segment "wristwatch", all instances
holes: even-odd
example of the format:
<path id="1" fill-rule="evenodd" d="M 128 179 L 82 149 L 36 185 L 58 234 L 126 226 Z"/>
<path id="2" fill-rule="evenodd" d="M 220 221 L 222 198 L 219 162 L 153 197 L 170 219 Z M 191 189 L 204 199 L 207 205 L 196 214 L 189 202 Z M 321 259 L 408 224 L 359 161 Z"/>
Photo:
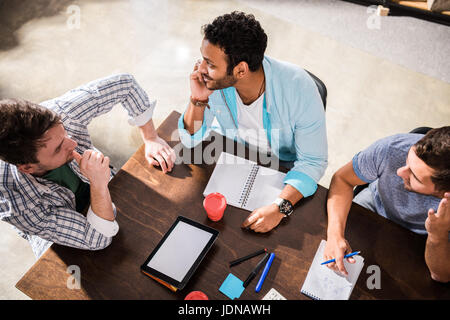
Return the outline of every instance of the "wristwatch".
<path id="1" fill-rule="evenodd" d="M 273 203 L 278 205 L 280 213 L 284 214 L 286 218 L 287 217 L 290 216 L 292 213 L 294 209 L 293 206 L 290 201 L 282 198 L 276 198 L 276 199 Z"/>
<path id="2" fill-rule="evenodd" d="M 209 109 L 208 101 L 209 103 L 209 98 L 205 100 L 200 100 L 192 98 L 192 95 L 190 98 L 191 103 L 195 106 L 198 107 L 208 107 Z"/>

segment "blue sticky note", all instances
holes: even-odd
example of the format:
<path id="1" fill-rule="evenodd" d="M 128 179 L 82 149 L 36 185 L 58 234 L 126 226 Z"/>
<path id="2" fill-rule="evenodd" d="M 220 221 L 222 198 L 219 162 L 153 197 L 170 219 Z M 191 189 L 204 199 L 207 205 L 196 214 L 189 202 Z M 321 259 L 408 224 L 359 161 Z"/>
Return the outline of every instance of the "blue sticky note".
<path id="1" fill-rule="evenodd" d="M 231 299 L 232 300 L 235 298 L 239 298 L 245 288 L 243 286 L 243 281 L 242 281 L 238 278 L 232 274 L 230 273 L 222 284 L 219 290 L 221 292 Z"/>

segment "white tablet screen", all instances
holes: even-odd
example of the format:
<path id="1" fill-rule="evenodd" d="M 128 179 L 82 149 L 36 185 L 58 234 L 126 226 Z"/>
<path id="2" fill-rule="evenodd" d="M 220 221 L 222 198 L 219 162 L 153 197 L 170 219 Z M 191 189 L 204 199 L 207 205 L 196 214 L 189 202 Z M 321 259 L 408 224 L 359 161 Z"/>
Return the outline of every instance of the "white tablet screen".
<path id="1" fill-rule="evenodd" d="M 147 266 L 156 270 L 180 282 L 181 282 L 209 241 L 213 235 L 212 234 L 182 221 L 179 221 L 168 237 L 156 253 L 149 262 Z"/>

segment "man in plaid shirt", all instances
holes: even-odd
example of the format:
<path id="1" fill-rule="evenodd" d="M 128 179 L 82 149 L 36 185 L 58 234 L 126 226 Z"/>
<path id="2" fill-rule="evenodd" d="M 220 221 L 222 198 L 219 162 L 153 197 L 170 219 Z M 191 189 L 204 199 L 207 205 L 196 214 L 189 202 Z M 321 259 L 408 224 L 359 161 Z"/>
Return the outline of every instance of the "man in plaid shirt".
<path id="1" fill-rule="evenodd" d="M 37 258 L 53 243 L 89 250 L 98 250 L 107 247 L 117 233 L 119 228 L 115 218 L 115 209 L 111 199 L 107 185 L 111 177 L 108 158 L 93 147 L 87 128 L 92 119 L 111 110 L 118 102 L 128 111 L 130 125 L 138 126 L 145 144 L 145 154 L 150 165 L 160 166 L 164 172 L 172 171 L 175 160 L 175 154 L 165 141 L 157 135 L 151 118 L 153 113 L 156 101 L 150 101 L 147 95 L 130 74 L 119 74 L 97 80 L 72 90 L 57 98 L 43 102 L 39 105 L 24 100 L 14 99 L 0 100 L 0 195 L 0 219 L 13 225 L 25 239 L 28 239 Z M 88 208 L 86 216 L 82 214 Z"/>

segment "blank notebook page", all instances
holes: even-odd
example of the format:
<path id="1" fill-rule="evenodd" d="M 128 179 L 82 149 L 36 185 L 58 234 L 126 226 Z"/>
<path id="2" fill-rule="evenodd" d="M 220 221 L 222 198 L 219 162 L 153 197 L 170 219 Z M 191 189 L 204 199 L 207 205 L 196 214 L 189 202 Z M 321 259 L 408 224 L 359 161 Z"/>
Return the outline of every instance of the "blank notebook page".
<path id="1" fill-rule="evenodd" d="M 218 192 L 225 196 L 227 203 L 233 206 L 251 211 L 261 207 L 272 203 L 279 195 L 284 187 L 283 181 L 286 174 L 273 169 L 260 166 L 255 162 L 241 158 L 225 152 L 222 152 L 218 160 L 215 168 L 203 193 L 204 197 L 213 192 Z"/>
<path id="2" fill-rule="evenodd" d="M 302 293 L 314 299 L 323 300 L 348 300 L 355 285 L 364 264 L 364 259 L 358 255 L 352 257 L 357 261 L 353 264 L 349 264 L 344 258 L 344 264 L 348 274 L 347 278 L 330 269 L 325 265 L 320 264 L 325 261 L 323 254 L 326 243 L 326 241 L 322 240 L 309 270 L 306 278 L 301 290 Z"/>
<path id="3" fill-rule="evenodd" d="M 240 202 L 241 193 L 252 166 L 252 162 L 246 159 L 240 158 L 225 152 L 222 152 L 216 164 L 216 166 L 203 193 L 204 197 L 213 192 L 218 192 L 225 196 L 227 203 L 237 207 L 241 207 Z"/>
<path id="4" fill-rule="evenodd" d="M 271 204 L 280 194 L 284 187 L 284 179 L 286 174 L 270 168 L 259 166 L 259 169 L 248 198 L 244 207 L 246 210 L 253 211 L 263 206 Z"/>

